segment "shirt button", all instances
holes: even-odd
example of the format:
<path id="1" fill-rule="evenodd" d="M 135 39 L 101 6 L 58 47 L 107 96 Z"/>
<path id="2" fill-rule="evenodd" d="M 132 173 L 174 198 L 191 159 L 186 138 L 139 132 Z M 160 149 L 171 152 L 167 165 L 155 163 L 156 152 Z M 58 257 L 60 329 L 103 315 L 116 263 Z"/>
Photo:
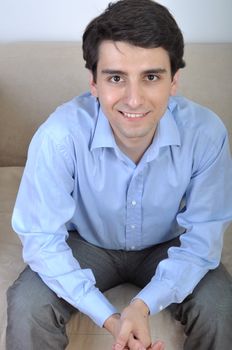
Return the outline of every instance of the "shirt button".
<path id="1" fill-rule="evenodd" d="M 135 225 L 131 225 L 131 229 L 135 229 L 136 226 Z"/>
<path id="2" fill-rule="evenodd" d="M 134 206 L 138 203 L 134 200 L 131 202 L 132 206 Z"/>

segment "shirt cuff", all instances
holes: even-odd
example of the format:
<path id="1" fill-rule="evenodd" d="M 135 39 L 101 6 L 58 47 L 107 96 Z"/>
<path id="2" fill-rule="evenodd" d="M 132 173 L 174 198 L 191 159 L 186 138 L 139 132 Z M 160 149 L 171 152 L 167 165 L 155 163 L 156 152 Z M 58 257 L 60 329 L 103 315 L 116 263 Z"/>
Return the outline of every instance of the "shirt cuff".
<path id="1" fill-rule="evenodd" d="M 158 280 L 153 280 L 145 286 L 133 299 L 133 300 L 137 299 L 141 299 L 148 307 L 151 315 L 155 314 L 161 311 L 175 301 L 176 303 L 174 290 L 164 281 Z"/>
<path id="2" fill-rule="evenodd" d="M 104 323 L 106 320 L 108 318 L 112 315 L 119 312 L 117 310 L 97 288 L 94 288 L 94 289 L 90 291 L 82 298 L 80 302 L 77 306 L 78 310 L 85 314 L 92 319 L 94 323 L 96 323 L 99 327 L 103 327 Z"/>

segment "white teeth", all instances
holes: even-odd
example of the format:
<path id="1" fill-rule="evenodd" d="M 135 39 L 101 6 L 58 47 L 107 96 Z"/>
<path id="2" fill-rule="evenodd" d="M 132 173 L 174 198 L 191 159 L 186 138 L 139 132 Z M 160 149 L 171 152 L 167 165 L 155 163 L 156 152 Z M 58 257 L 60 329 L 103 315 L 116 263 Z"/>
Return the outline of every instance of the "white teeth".
<path id="1" fill-rule="evenodd" d="M 143 113 L 135 113 L 137 114 L 133 113 L 129 113 L 123 112 L 124 116 L 126 116 L 128 118 L 140 118 L 145 116 L 145 113 L 141 114 Z"/>

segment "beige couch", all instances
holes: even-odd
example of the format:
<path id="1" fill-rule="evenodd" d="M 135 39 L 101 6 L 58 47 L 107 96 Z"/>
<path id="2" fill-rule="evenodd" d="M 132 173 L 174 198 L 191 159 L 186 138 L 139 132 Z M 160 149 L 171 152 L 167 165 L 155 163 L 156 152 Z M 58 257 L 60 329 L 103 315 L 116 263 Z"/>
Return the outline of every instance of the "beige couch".
<path id="1" fill-rule="evenodd" d="M 84 68 L 80 47 L 78 43 L 12 43 L 0 45 L 0 350 L 5 350 L 6 308 L 6 291 L 24 267 L 21 255 L 21 245 L 18 238 L 13 232 L 10 224 L 12 209 L 25 162 L 28 144 L 34 132 L 40 123 L 44 121 L 57 105 L 88 89 L 88 75 Z M 186 54 L 187 68 L 183 70 L 180 91 L 189 97 L 209 107 L 218 113 L 224 121 L 231 135 L 232 131 L 232 81 L 231 77 L 232 65 L 232 44 L 192 44 L 186 46 Z M 97 327 L 86 317 L 78 313 L 71 321 L 68 326 L 68 331 L 70 338 L 70 343 L 67 349 L 84 350 L 99 350 L 111 348 L 112 340 L 105 330 Z M 151 324 L 153 339 L 160 338 L 165 341 L 167 350 L 181 350 L 184 338 L 182 326 L 171 319 L 169 313 L 165 310 L 151 318 Z M 132 285 L 123 285 L 107 292 L 108 297 L 121 309 L 136 291 Z M 232 229 L 230 228 L 226 234 L 222 260 L 232 274 Z"/>

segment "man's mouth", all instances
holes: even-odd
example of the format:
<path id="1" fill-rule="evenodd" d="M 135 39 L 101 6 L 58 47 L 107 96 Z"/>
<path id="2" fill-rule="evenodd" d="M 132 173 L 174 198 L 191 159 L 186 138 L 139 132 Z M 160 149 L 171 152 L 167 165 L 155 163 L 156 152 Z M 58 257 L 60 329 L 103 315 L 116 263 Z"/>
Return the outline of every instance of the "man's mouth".
<path id="1" fill-rule="evenodd" d="M 131 113 L 120 111 L 119 112 L 126 118 L 141 118 L 145 117 L 148 113 L 149 112 L 143 113 Z"/>

